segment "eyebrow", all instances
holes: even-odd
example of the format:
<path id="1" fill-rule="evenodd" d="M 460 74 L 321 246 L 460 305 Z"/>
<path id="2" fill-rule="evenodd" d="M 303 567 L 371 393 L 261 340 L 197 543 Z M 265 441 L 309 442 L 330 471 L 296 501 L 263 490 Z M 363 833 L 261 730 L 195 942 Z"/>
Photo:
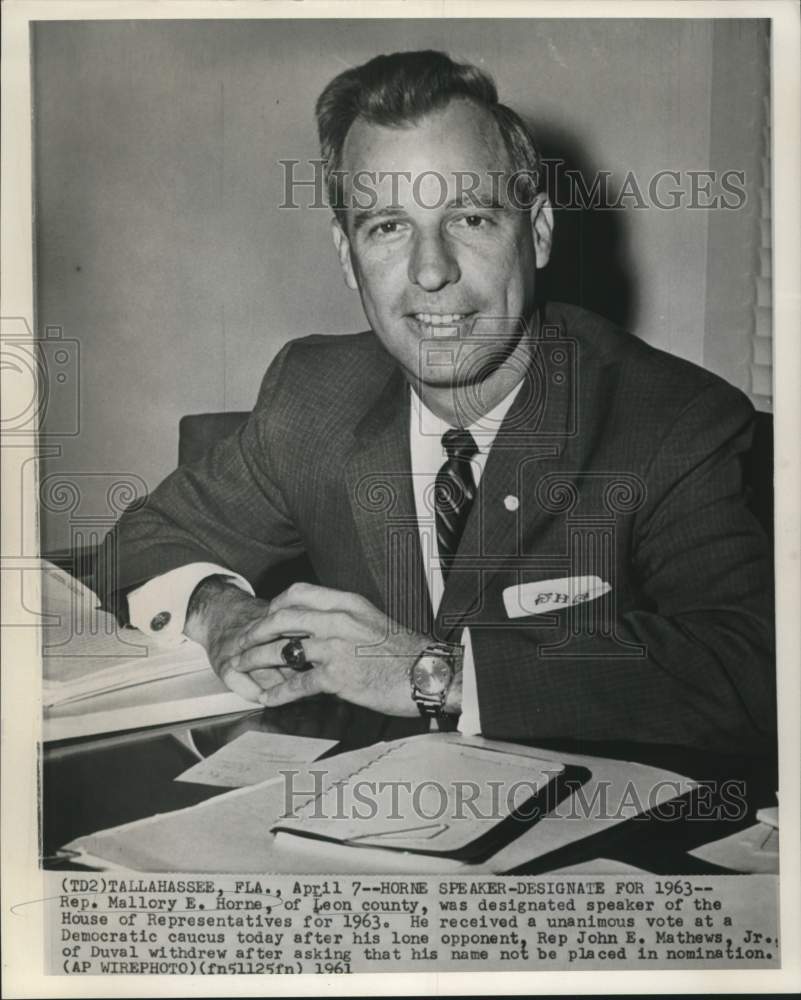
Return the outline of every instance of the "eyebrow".
<path id="1" fill-rule="evenodd" d="M 382 208 L 360 209 L 355 212 L 353 223 L 354 231 L 357 231 L 376 218 L 388 219 L 389 220 L 406 216 L 405 211 L 398 206 L 389 206 Z"/>
<path id="2" fill-rule="evenodd" d="M 505 207 L 496 197 L 486 194 L 476 194 L 475 191 L 465 192 L 462 197 L 451 200 L 445 207 L 448 208 L 457 208 L 472 207 L 490 209 L 502 209 Z"/>
<path id="3" fill-rule="evenodd" d="M 407 212 L 399 206 L 389 206 L 366 209 L 360 209 L 355 212 L 353 223 L 354 231 L 358 231 L 372 221 L 378 218 L 389 220 L 406 217 Z M 495 210 L 502 210 L 505 206 L 495 198 L 489 195 L 483 195 L 467 192 L 463 197 L 454 199 L 444 205 L 445 209 L 462 208 L 479 208 Z"/>

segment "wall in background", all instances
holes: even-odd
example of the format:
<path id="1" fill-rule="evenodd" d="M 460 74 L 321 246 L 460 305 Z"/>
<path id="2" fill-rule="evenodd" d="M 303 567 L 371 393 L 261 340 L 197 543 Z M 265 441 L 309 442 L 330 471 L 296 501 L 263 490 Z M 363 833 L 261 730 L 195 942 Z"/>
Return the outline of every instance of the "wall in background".
<path id="1" fill-rule="evenodd" d="M 330 241 L 328 212 L 279 210 L 284 191 L 278 159 L 308 160 L 318 155 L 312 109 L 319 91 L 336 73 L 381 51 L 434 47 L 483 66 L 495 76 L 503 100 L 531 119 L 547 157 L 562 158 L 589 179 L 596 170 L 611 171 L 613 188 L 630 172 L 645 183 L 659 170 L 707 170 L 714 122 L 712 70 L 734 87 L 748 41 L 729 46 L 725 32 L 748 30 L 738 22 L 671 21 L 490 21 L 49 22 L 37 24 L 34 35 L 35 169 L 38 333 L 50 326 L 80 344 L 80 400 L 54 393 L 43 427 L 56 432 L 79 404 L 79 434 L 58 440 L 57 453 L 43 461 L 44 478 L 74 477 L 81 487 L 81 512 L 90 520 L 109 515 L 108 492 L 115 475 L 136 477 L 151 488 L 176 465 L 178 418 L 185 413 L 251 407 L 264 369 L 286 340 L 312 332 L 343 333 L 365 327 L 358 297 L 344 288 Z M 597 309 L 666 350 L 703 364 L 710 309 L 706 284 L 710 211 L 559 211 L 551 279 L 554 295 Z M 43 523 L 46 548 L 69 541 L 69 517 L 50 502 Z M 731 116 L 737 116 L 737 96 L 717 85 Z"/>
<path id="2" fill-rule="evenodd" d="M 707 304 L 703 364 L 748 393 L 758 410 L 772 409 L 772 306 L 771 283 L 772 264 L 769 22 L 723 22 L 723 28 L 716 30 L 713 43 L 710 148 L 710 169 L 725 172 L 735 163 L 750 177 L 747 203 L 737 212 L 711 212 L 708 221 Z"/>

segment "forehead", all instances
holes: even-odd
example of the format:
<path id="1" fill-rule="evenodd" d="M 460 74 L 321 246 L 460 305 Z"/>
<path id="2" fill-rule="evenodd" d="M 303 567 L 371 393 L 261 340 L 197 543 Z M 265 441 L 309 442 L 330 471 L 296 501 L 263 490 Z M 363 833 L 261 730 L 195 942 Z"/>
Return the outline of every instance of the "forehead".
<path id="1" fill-rule="evenodd" d="M 446 176 L 460 170 L 486 176 L 490 171 L 507 170 L 510 166 L 506 147 L 494 118 L 486 109 L 466 99 L 458 99 L 410 124 L 401 126 L 385 126 L 373 124 L 358 118 L 349 130 L 343 149 L 342 162 L 346 184 L 353 175 L 360 171 L 379 172 L 409 172 L 414 178 L 426 171 L 436 171 Z"/>

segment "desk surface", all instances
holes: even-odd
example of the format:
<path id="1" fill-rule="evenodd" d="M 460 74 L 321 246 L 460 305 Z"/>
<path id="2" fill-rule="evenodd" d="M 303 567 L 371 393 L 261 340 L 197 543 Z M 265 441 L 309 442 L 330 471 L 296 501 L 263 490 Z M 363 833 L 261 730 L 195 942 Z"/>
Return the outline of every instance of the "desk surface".
<path id="1" fill-rule="evenodd" d="M 264 710 L 46 745 L 43 757 L 43 805 L 42 850 L 44 868 L 75 867 L 57 856 L 57 849 L 79 836 L 149 816 L 194 805 L 227 791 L 173 780 L 199 759 L 194 747 L 204 758 L 246 731 L 275 732 L 340 740 L 331 753 L 365 744 L 353 735 L 348 707 L 331 699 L 313 699 L 272 710 Z M 560 749 L 659 766 L 701 781 L 706 791 L 701 798 L 703 821 L 689 819 L 685 811 L 680 821 L 656 823 L 625 822 L 618 829 L 621 834 L 602 847 L 604 853 L 581 863 L 591 871 L 621 871 L 635 869 L 667 874 L 715 873 L 746 870 L 763 871 L 776 867 L 779 858 L 756 857 L 750 865 L 747 852 L 708 849 L 720 839 L 739 846 L 741 830 L 744 843 L 759 844 L 759 838 L 747 834 L 754 826 L 756 809 L 775 804 L 773 771 L 766 762 L 715 758 L 674 748 L 597 745 L 565 746 Z M 713 803 L 733 802 L 739 792 L 748 806 L 735 811 L 710 808 Z"/>

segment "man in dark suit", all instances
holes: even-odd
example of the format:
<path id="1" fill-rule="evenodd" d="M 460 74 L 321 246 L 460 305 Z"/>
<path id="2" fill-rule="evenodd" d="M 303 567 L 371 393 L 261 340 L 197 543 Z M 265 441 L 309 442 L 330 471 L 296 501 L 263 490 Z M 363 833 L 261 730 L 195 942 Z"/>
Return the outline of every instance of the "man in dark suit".
<path id="1" fill-rule="evenodd" d="M 119 567 L 109 588 L 127 596 L 132 622 L 154 633 L 197 639 L 228 687 L 269 707 L 323 692 L 418 728 L 432 723 L 507 739 L 627 740 L 732 750 L 760 744 L 770 730 L 773 707 L 769 565 L 765 538 L 743 501 L 741 459 L 750 439 L 752 408 L 741 394 L 704 370 L 650 348 L 581 309 L 544 304 L 534 275 L 548 262 L 554 217 L 538 185 L 539 161 L 529 133 L 482 72 L 436 53 L 404 53 L 375 59 L 334 79 L 318 101 L 318 122 L 334 211 L 334 240 L 347 285 L 360 294 L 372 332 L 346 337 L 310 337 L 287 344 L 268 371 L 247 425 L 195 466 L 178 468 L 140 509 L 124 516 L 106 544 L 104 557 Z M 305 551 L 320 584 L 298 584 L 269 602 L 253 596 L 253 588 L 275 565 Z"/>

